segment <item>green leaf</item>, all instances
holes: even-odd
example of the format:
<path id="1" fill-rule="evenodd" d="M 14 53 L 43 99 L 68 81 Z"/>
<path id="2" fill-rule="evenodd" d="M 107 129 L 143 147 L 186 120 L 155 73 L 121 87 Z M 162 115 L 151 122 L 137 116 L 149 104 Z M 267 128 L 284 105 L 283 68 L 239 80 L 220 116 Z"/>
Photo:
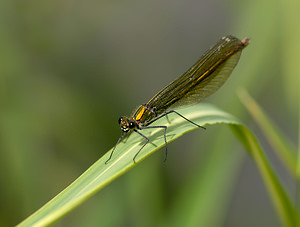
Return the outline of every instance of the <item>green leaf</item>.
<path id="1" fill-rule="evenodd" d="M 274 173 L 274 172 L 269 163 L 253 134 L 245 127 L 241 125 L 236 125 L 232 124 L 231 127 L 235 133 L 240 139 L 244 146 L 248 149 L 258 168 L 268 191 L 274 206 L 283 224 L 290 227 L 295 226 L 299 218 L 295 208 L 291 202 L 290 199 L 281 185 L 279 180 Z"/>
<path id="2" fill-rule="evenodd" d="M 292 145 L 292 144 L 285 135 L 281 132 L 264 112 L 261 108 L 249 94 L 246 90 L 242 89 L 239 92 L 239 97 L 241 101 L 261 129 L 267 139 L 278 156 L 288 170 L 295 176 L 297 176 L 296 164 L 297 156 L 296 158 L 297 151 L 296 147 Z"/>
<path id="3" fill-rule="evenodd" d="M 142 130 L 143 134 L 149 138 L 151 143 L 147 144 L 137 157 L 135 164 L 132 160 L 134 156 L 145 142 L 145 139 L 136 133 L 132 133 L 126 140 L 118 145 L 112 158 L 106 165 L 105 162 L 109 157 L 111 150 L 101 158 L 68 187 L 36 212 L 18 225 L 21 226 L 46 226 L 53 223 L 79 205 L 112 181 L 126 172 L 158 149 L 164 146 L 164 138 L 162 129 L 147 129 Z M 294 211 L 294 208 L 271 168 L 269 164 L 252 133 L 232 116 L 211 105 L 205 104 L 199 104 L 191 107 L 177 110 L 183 115 L 194 122 L 203 126 L 222 123 L 223 124 L 229 124 L 245 146 L 251 153 L 260 171 L 268 189 L 277 211 L 283 222 L 286 226 L 293 226 L 297 217 Z M 167 140 L 169 142 L 192 130 L 198 128 L 175 114 L 171 114 L 166 118 L 162 118 L 156 121 L 153 125 L 167 125 Z"/>

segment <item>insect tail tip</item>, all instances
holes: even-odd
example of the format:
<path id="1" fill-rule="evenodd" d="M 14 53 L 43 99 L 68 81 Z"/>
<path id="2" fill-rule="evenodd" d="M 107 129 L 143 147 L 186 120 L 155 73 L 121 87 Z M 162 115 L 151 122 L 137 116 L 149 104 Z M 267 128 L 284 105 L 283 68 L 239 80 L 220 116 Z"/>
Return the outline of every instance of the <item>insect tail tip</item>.
<path id="1" fill-rule="evenodd" d="M 250 38 L 246 37 L 242 40 L 241 41 L 242 45 L 245 47 L 249 44 L 250 40 Z"/>

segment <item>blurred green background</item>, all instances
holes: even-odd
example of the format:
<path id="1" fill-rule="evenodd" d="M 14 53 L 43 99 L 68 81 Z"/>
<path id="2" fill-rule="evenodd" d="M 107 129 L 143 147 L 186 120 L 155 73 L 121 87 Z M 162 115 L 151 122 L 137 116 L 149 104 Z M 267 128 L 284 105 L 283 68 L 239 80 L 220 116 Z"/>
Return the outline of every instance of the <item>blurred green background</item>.
<path id="1" fill-rule="evenodd" d="M 136 106 L 146 102 L 157 92 L 192 65 L 204 52 L 224 35 L 231 34 L 241 38 L 250 37 L 251 44 L 243 51 L 240 62 L 224 87 L 206 101 L 213 103 L 239 118 L 254 131 L 273 163 L 283 183 L 292 196 L 295 192 L 294 180 L 286 172 L 237 98 L 237 88 L 245 87 L 293 143 L 297 145 L 298 113 L 299 45 L 297 41 L 300 35 L 297 1 L 256 0 L 250 1 L 191 0 L 145 1 L 69 1 L 5 0 L 0 2 L 0 79 L 0 150 L 0 226 L 12 226 L 23 220 L 60 192 L 114 145 L 121 133 L 116 120 L 122 115 L 130 115 Z M 254 163 L 236 139 L 227 126 L 218 125 L 202 130 L 196 130 L 169 144 L 168 162 L 163 163 L 164 149 L 158 152 L 137 166 L 55 224 L 54 226 L 271 226 L 281 226 Z M 217 185 L 210 184 L 211 179 L 221 179 Z"/>

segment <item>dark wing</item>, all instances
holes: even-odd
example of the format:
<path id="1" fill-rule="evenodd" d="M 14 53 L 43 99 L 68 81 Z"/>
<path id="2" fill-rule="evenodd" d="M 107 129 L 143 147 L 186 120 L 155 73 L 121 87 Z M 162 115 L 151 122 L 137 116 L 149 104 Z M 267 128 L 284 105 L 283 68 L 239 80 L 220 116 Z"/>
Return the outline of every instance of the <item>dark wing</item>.
<path id="1" fill-rule="evenodd" d="M 242 50 L 248 43 L 249 39 L 240 40 L 232 36 L 225 36 L 218 41 L 218 43 L 202 56 L 192 67 L 166 87 L 163 89 L 148 102 L 149 105 L 157 108 L 157 113 L 159 114 L 169 108 L 173 107 L 193 104 L 199 102 L 208 96 L 214 93 L 217 89 L 221 87 L 229 76 L 236 65 L 239 59 Z"/>

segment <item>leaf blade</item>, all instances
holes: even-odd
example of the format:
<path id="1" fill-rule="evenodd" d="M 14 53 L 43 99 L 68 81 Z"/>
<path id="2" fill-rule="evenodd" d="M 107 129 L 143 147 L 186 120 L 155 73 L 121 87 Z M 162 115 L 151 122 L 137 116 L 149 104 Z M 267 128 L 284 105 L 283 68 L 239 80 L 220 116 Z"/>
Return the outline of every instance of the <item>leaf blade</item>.
<path id="1" fill-rule="evenodd" d="M 82 203 L 94 194 L 118 177 L 125 173 L 135 165 L 132 159 L 143 144 L 143 138 L 135 132 L 128 139 L 125 143 L 119 144 L 110 162 L 105 166 L 105 162 L 109 157 L 111 150 L 104 155 L 68 187 L 32 215 L 18 225 L 20 226 L 45 226 L 50 225 Z M 258 144 L 253 135 L 237 120 L 232 116 L 217 108 L 211 105 L 201 103 L 194 106 L 178 110 L 184 116 L 196 123 L 202 126 L 222 123 L 232 125 L 235 130 L 243 133 L 248 149 L 254 144 Z M 280 184 L 277 180 L 270 166 L 263 156 L 262 151 L 255 154 L 261 157 L 253 160 L 258 161 L 265 160 L 263 163 L 264 168 L 259 168 L 266 183 L 267 187 L 271 192 L 271 196 L 284 223 L 289 227 L 295 218 L 292 205 Z M 190 123 L 175 114 L 167 118 L 162 118 L 155 122 L 156 125 L 168 125 L 167 136 L 168 142 L 172 141 L 184 134 L 198 127 Z M 160 148 L 164 146 L 163 130 L 159 129 L 150 130 L 144 130 L 146 135 L 153 142 L 146 145 L 137 158 L 136 160 L 137 164 Z M 270 187 L 276 187 L 276 190 L 271 190 Z M 249 144 L 249 137 L 253 141 Z M 256 163 L 260 167 L 260 162 Z"/>

